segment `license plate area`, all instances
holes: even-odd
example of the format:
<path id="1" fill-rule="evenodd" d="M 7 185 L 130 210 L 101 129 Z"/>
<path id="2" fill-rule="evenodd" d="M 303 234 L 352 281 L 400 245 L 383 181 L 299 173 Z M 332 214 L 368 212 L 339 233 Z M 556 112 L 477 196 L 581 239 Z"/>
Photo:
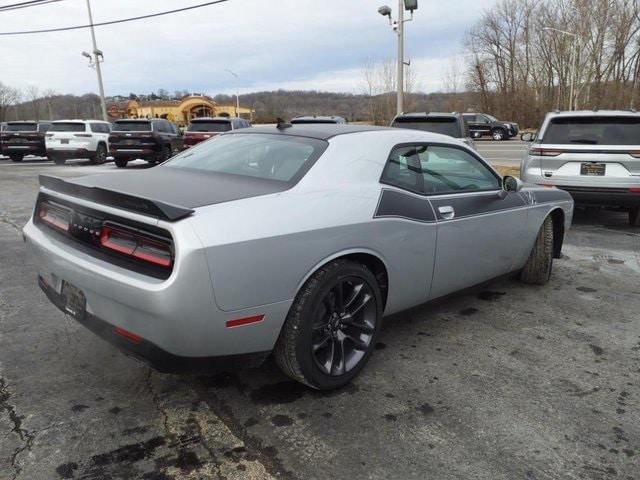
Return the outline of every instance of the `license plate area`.
<path id="1" fill-rule="evenodd" d="M 60 142 L 62 144 L 69 144 L 69 139 L 61 139 Z"/>
<path id="2" fill-rule="evenodd" d="M 582 163 L 580 169 L 580 174 L 587 176 L 604 176 L 605 174 L 606 167 L 604 163 Z"/>
<path id="3" fill-rule="evenodd" d="M 84 320 L 86 309 L 86 299 L 84 294 L 81 290 L 69 283 L 63 280 L 61 288 L 61 295 L 64 302 L 64 310 L 70 315 L 79 320 Z"/>

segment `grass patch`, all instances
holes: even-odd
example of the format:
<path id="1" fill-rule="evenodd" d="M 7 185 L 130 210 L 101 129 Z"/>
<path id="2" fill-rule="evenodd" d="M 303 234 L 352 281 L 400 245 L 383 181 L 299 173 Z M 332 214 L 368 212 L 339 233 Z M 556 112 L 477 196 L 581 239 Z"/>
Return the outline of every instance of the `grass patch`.
<path id="1" fill-rule="evenodd" d="M 494 166 L 495 169 L 503 176 L 509 175 L 512 176 L 520 178 L 519 177 L 520 171 L 520 167 L 508 166 Z"/>

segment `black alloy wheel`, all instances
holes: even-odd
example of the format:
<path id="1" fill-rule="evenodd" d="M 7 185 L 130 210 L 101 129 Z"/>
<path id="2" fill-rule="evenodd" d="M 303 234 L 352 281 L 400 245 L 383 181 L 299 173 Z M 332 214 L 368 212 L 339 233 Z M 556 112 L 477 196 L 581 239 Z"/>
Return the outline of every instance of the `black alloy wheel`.
<path id="1" fill-rule="evenodd" d="M 323 300 L 318 306 L 314 316 L 312 347 L 315 364 L 323 373 L 333 376 L 342 375 L 352 370 L 362 359 L 369 348 L 376 329 L 377 313 L 375 298 L 372 288 L 359 277 L 349 277 L 339 278 L 326 294 Z"/>

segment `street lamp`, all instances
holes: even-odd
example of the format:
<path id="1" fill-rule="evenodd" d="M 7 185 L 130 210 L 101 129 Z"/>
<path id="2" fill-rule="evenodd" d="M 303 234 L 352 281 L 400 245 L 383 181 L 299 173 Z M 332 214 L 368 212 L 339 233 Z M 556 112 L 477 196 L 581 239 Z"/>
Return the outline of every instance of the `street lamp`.
<path id="1" fill-rule="evenodd" d="M 239 117 L 240 106 L 239 101 L 239 96 L 237 88 L 237 84 L 236 87 L 236 108 L 235 117 Z M 229 73 L 237 79 L 238 81 L 239 77 L 236 73 L 228 69 L 225 69 L 225 71 Z"/>
<path id="2" fill-rule="evenodd" d="M 89 66 L 96 69 L 101 104 L 102 116 L 104 121 L 108 121 L 106 106 L 103 83 L 100 64 L 104 61 L 103 52 L 97 48 L 92 16 L 90 2 L 90 0 L 86 0 L 93 46 L 93 57 L 86 51 L 82 52 L 82 55 L 89 58 Z"/>
<path id="3" fill-rule="evenodd" d="M 398 18 L 394 21 L 392 18 L 392 10 L 389 6 L 385 5 L 378 8 L 378 14 L 388 17 L 389 21 L 397 35 L 397 115 L 402 114 L 404 109 L 403 105 L 404 85 L 404 65 L 410 64 L 404 62 L 404 23 L 413 20 L 413 12 L 418 8 L 418 4 L 417 0 L 398 0 Z M 407 10 L 411 12 L 411 17 L 408 19 L 404 19 L 404 11 Z"/>
<path id="4" fill-rule="evenodd" d="M 573 38 L 572 42 L 572 46 L 570 56 L 570 61 L 571 65 L 570 72 L 570 87 L 569 110 L 571 111 L 573 110 L 574 98 L 574 88 L 576 73 L 576 46 L 578 35 L 574 33 L 567 31 L 551 27 L 543 27 L 543 30 L 548 31 L 554 31 L 562 34 L 567 35 Z"/>

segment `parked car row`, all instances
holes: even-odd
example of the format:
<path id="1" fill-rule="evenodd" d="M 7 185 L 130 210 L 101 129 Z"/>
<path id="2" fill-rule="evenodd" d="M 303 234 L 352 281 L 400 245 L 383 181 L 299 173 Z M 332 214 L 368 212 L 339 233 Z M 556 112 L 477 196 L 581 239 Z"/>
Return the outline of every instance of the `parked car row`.
<path id="1" fill-rule="evenodd" d="M 3 123 L 0 132 L 0 152 L 15 162 L 20 162 L 27 155 L 46 157 L 60 165 L 72 158 L 89 158 L 92 163 L 101 164 L 111 155 L 118 167 L 124 168 L 131 159 L 142 159 L 152 163 L 159 163 L 166 160 L 176 153 L 223 132 L 251 126 L 249 122 L 240 118 L 215 117 L 193 119 L 184 135 L 174 124 L 165 119 L 122 119 L 112 123 L 96 120 L 64 120 L 49 122 L 35 122 L 19 121 Z"/>

